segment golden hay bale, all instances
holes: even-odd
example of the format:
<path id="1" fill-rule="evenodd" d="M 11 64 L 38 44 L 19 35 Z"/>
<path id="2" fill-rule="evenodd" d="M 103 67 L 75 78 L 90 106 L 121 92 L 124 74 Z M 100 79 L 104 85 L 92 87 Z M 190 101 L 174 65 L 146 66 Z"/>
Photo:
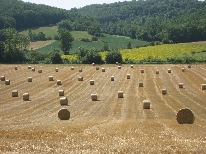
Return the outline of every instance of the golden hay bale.
<path id="1" fill-rule="evenodd" d="M 184 84 L 183 83 L 179 83 L 179 88 L 183 88 Z"/>
<path id="2" fill-rule="evenodd" d="M 95 66 L 95 63 L 92 63 L 92 66 Z"/>
<path id="3" fill-rule="evenodd" d="M 61 106 L 66 105 L 68 105 L 68 101 L 67 97 L 64 97 L 60 98 L 60 104 Z"/>
<path id="4" fill-rule="evenodd" d="M 134 68 L 133 64 L 132 66 L 131 64 L 131 68 Z"/>
<path id="5" fill-rule="evenodd" d="M 90 85 L 94 85 L 94 80 L 90 80 Z"/>
<path id="6" fill-rule="evenodd" d="M 82 69 L 79 69 L 79 72 L 82 72 Z"/>
<path id="7" fill-rule="evenodd" d="M 31 69 L 31 66 L 28 66 L 28 69 Z"/>
<path id="8" fill-rule="evenodd" d="M 8 85 L 10 85 L 10 80 L 8 79 L 9 80 L 5 80 L 5 84 Z"/>
<path id="9" fill-rule="evenodd" d="M 156 70 L 156 74 L 159 74 L 159 70 Z"/>
<path id="10" fill-rule="evenodd" d="M 182 68 L 182 72 L 185 72 L 185 68 Z"/>
<path id="11" fill-rule="evenodd" d="M 74 67 L 71 67 L 71 70 L 74 70 Z"/>
<path id="12" fill-rule="evenodd" d="M 139 82 L 139 87 L 143 87 L 143 82 Z"/>
<path id="13" fill-rule="evenodd" d="M 29 93 L 24 93 L 23 96 L 23 100 L 25 101 L 29 101 Z"/>
<path id="14" fill-rule="evenodd" d="M 143 109 L 150 109 L 150 101 L 148 100 L 144 100 L 143 103 Z"/>
<path id="15" fill-rule="evenodd" d="M 127 79 L 130 79 L 130 74 L 127 74 Z"/>
<path id="16" fill-rule="evenodd" d="M 35 68 L 32 68 L 32 72 L 35 72 Z"/>
<path id="17" fill-rule="evenodd" d="M 28 77 L 28 82 L 32 82 L 32 77 Z"/>
<path id="18" fill-rule="evenodd" d="M 121 66 L 118 66 L 118 69 L 121 69 Z"/>
<path id="19" fill-rule="evenodd" d="M 176 116 L 176 119 L 179 124 L 193 124 L 195 119 L 193 112 L 189 109 L 182 109 L 180 110 L 179 110 Z"/>
<path id="20" fill-rule="evenodd" d="M 114 81 L 114 76 L 111 76 L 111 81 Z"/>
<path id="21" fill-rule="evenodd" d="M 123 91 L 118 91 L 118 98 L 123 98 L 124 96 L 123 95 Z"/>
<path id="22" fill-rule="evenodd" d="M 102 68 L 102 72 L 105 72 L 105 68 Z"/>
<path id="23" fill-rule="evenodd" d="M 116 62 L 116 66 L 117 65 L 120 63 Z"/>
<path id="24" fill-rule="evenodd" d="M 123 64 L 119 63 L 117 64 L 120 66 Z"/>
<path id="25" fill-rule="evenodd" d="M 1 76 L 1 81 L 5 81 L 5 76 Z"/>
<path id="26" fill-rule="evenodd" d="M 91 100 L 93 101 L 97 101 L 97 94 L 91 94 Z"/>
<path id="27" fill-rule="evenodd" d="M 17 70 L 18 70 L 18 67 L 16 65 L 14 69 Z"/>
<path id="28" fill-rule="evenodd" d="M 99 70 L 99 67 L 96 67 L 96 70 Z"/>
<path id="29" fill-rule="evenodd" d="M 38 69 L 38 73 L 42 73 L 42 72 L 41 68 L 39 71 Z"/>
<path id="30" fill-rule="evenodd" d="M 57 68 L 55 68 L 55 71 L 58 72 L 60 70 Z"/>
<path id="31" fill-rule="evenodd" d="M 18 90 L 13 90 L 12 93 L 12 97 L 18 97 Z"/>
<path id="32" fill-rule="evenodd" d="M 54 81 L 53 76 L 49 76 L 49 81 L 53 81 L 53 79 Z"/>
<path id="33" fill-rule="evenodd" d="M 202 90 L 206 90 L 206 84 L 201 84 L 201 88 Z"/>
<path id="34" fill-rule="evenodd" d="M 66 109 L 63 108 L 59 110 L 58 113 L 58 118 L 61 120 L 69 120 L 70 118 L 70 112 Z"/>
<path id="35" fill-rule="evenodd" d="M 139 72 L 144 73 L 144 69 L 140 69 L 142 70 Z"/>
<path id="36" fill-rule="evenodd" d="M 193 66 L 189 65 L 188 64 L 188 68 L 191 68 Z"/>
<path id="37" fill-rule="evenodd" d="M 62 81 L 61 80 L 57 80 L 57 85 L 62 85 Z"/>
<path id="38" fill-rule="evenodd" d="M 83 77 L 78 77 L 78 81 L 83 81 Z"/>
<path id="39" fill-rule="evenodd" d="M 166 89 L 162 89 L 162 94 L 165 95 L 167 94 L 167 90 Z"/>
<path id="40" fill-rule="evenodd" d="M 171 69 L 168 69 L 168 73 L 171 73 Z"/>
<path id="41" fill-rule="evenodd" d="M 64 90 L 59 90 L 59 96 L 64 96 Z"/>

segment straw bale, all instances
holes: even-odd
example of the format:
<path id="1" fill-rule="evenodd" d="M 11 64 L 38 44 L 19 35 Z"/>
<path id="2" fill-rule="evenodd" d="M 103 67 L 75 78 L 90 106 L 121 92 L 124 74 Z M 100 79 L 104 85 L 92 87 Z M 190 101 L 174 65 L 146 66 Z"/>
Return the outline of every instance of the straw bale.
<path id="1" fill-rule="evenodd" d="M 127 79 L 130 79 L 130 74 L 127 74 Z"/>
<path id="2" fill-rule="evenodd" d="M 10 85 L 10 80 L 8 79 L 9 80 L 5 80 L 5 84 L 8 85 Z"/>
<path id="3" fill-rule="evenodd" d="M 111 76 L 111 81 L 114 81 L 114 76 Z"/>
<path id="4" fill-rule="evenodd" d="M 118 69 L 121 69 L 121 66 L 118 66 Z"/>
<path id="5" fill-rule="evenodd" d="M 62 81 L 61 80 L 57 80 L 57 85 L 62 85 Z"/>
<path id="6" fill-rule="evenodd" d="M 131 64 L 131 68 L 134 68 L 133 64 L 132 66 Z"/>
<path id="7" fill-rule="evenodd" d="M 57 68 L 55 68 L 55 71 L 58 72 L 60 70 Z"/>
<path id="8" fill-rule="evenodd" d="M 144 87 L 143 82 L 139 82 L 139 87 L 143 87 L 143 85 Z"/>
<path id="9" fill-rule="evenodd" d="M 28 77 L 28 82 L 32 82 L 32 77 Z"/>
<path id="10" fill-rule="evenodd" d="M 42 73 L 42 72 L 41 68 L 39 71 L 38 69 L 38 73 Z"/>
<path id="11" fill-rule="evenodd" d="M 79 72 L 82 72 L 82 69 L 79 69 Z"/>
<path id="12" fill-rule="evenodd" d="M 185 72 L 185 68 L 182 68 L 182 72 Z"/>
<path id="13" fill-rule="evenodd" d="M 105 72 L 105 68 L 102 68 L 102 72 Z"/>
<path id="14" fill-rule="evenodd" d="M 99 70 L 99 67 L 96 67 L 96 70 Z"/>
<path id="15" fill-rule="evenodd" d="M 64 96 L 64 90 L 59 90 L 59 96 Z"/>
<path id="16" fill-rule="evenodd" d="M 183 83 L 179 83 L 179 88 L 183 88 L 184 86 L 184 84 Z"/>
<path id="17" fill-rule="evenodd" d="M 202 90 L 206 90 L 206 84 L 201 84 L 201 88 Z"/>
<path id="18" fill-rule="evenodd" d="M 167 90 L 166 89 L 162 89 L 162 94 L 165 95 L 167 94 Z"/>
<path id="19" fill-rule="evenodd" d="M 144 100 L 143 103 L 143 109 L 150 109 L 150 101 L 148 100 Z"/>
<path id="20" fill-rule="evenodd" d="M 95 63 L 92 63 L 92 66 L 95 66 Z"/>
<path id="21" fill-rule="evenodd" d="M 90 85 L 94 85 L 94 80 L 90 80 Z"/>
<path id="22" fill-rule="evenodd" d="M 23 100 L 25 101 L 29 101 L 29 93 L 24 93 L 23 96 Z"/>
<path id="23" fill-rule="evenodd" d="M 14 69 L 17 70 L 18 70 L 18 67 L 16 65 Z"/>
<path id="24" fill-rule="evenodd" d="M 31 69 L 31 66 L 28 66 L 28 69 Z"/>
<path id="25" fill-rule="evenodd" d="M 189 65 L 188 64 L 188 68 L 191 68 L 193 66 Z"/>
<path id="26" fill-rule="evenodd" d="M 78 81 L 83 81 L 83 77 L 78 77 Z"/>
<path id="27" fill-rule="evenodd" d="M 71 70 L 74 70 L 74 67 L 71 67 Z"/>
<path id="28" fill-rule="evenodd" d="M 123 98 L 124 96 L 123 95 L 123 91 L 118 91 L 118 98 Z"/>
<path id="29" fill-rule="evenodd" d="M 49 81 L 53 81 L 53 79 L 54 81 L 53 76 L 49 76 Z"/>
<path id="30" fill-rule="evenodd" d="M 12 97 L 18 97 L 18 90 L 13 90 L 12 93 Z"/>
<path id="31" fill-rule="evenodd" d="M 60 98 L 60 104 L 61 106 L 66 105 L 68 105 L 68 101 L 67 97 L 64 97 Z"/>
<path id="32" fill-rule="evenodd" d="M 35 72 L 35 68 L 32 68 L 32 71 Z"/>
<path id="33" fill-rule="evenodd" d="M 1 76 L 1 81 L 5 81 L 5 76 Z"/>
<path id="34" fill-rule="evenodd" d="M 168 73 L 171 73 L 171 69 L 168 69 Z"/>
<path id="35" fill-rule="evenodd" d="M 176 119 L 179 124 L 193 124 L 195 119 L 193 112 L 189 109 L 180 109 L 176 116 Z"/>
<path id="36" fill-rule="evenodd" d="M 159 74 L 159 70 L 156 70 L 156 74 Z"/>
<path id="37" fill-rule="evenodd" d="M 144 69 L 140 69 L 142 70 L 139 72 L 144 73 Z"/>
<path id="38" fill-rule="evenodd" d="M 91 94 L 91 100 L 93 101 L 97 101 L 97 94 Z"/>
<path id="39" fill-rule="evenodd" d="M 58 118 L 61 120 L 69 120 L 70 118 L 70 112 L 66 109 L 63 108 L 59 110 L 58 113 Z"/>

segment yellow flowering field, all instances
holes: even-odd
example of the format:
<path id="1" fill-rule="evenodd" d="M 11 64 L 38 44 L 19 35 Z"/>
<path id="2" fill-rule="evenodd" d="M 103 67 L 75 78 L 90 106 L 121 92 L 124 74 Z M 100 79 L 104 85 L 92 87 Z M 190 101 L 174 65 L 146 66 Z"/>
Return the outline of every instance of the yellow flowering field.
<path id="1" fill-rule="evenodd" d="M 76 54 L 73 54 L 69 55 L 62 55 L 61 58 L 63 59 L 76 60 L 77 60 L 78 55 Z"/>

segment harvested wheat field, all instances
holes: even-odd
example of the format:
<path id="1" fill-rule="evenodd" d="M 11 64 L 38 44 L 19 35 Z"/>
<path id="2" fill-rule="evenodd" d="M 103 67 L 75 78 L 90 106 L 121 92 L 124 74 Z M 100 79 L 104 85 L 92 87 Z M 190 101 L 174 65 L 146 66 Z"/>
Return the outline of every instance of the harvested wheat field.
<path id="1" fill-rule="evenodd" d="M 106 71 L 96 70 L 96 66 L 87 65 L 31 65 L 36 71 L 29 70 L 27 65 L 0 65 L 0 76 L 4 76 L 6 80 L 10 80 L 10 85 L 6 85 L 4 81 L 0 81 L 0 153 L 89 153 L 125 153 L 206 153 L 206 90 L 201 90 L 201 85 L 206 83 L 206 65 L 194 65 L 190 68 L 186 65 L 135 65 L 132 69 L 130 65 L 122 65 L 120 70 L 115 65 L 110 65 L 98 66 L 104 67 Z M 176 116 L 181 109 L 189 109 L 193 124 L 178 124 Z M 61 105 L 60 101 L 62 97 L 66 97 L 68 101 L 68 105 Z M 144 109 L 143 104 L 143 100 L 148 100 L 150 104 L 149 108 Z M 29 100 L 23 100 L 23 94 L 29 93 Z M 92 101 L 91 94 L 97 94 L 97 101 Z M 180 122 L 184 123 L 184 112 L 181 112 Z M 18 97 L 12 97 L 12 91 L 18 91 Z M 118 98 L 118 91 L 123 91 L 123 98 Z M 64 90 L 64 96 L 59 96 L 59 90 Z M 80 76 L 85 79 L 81 82 L 76 79 Z M 90 80 L 95 80 L 95 85 L 90 85 Z M 179 88 L 179 83 L 184 83 L 184 88 Z M 163 96 L 162 89 L 166 89 L 167 93 Z M 32 82 L 28 82 L 28 77 L 32 77 Z M 61 80 L 61 84 L 57 85 L 57 80 Z M 142 82 L 144 85 L 140 87 L 138 82 Z M 58 113 L 61 109 L 65 109 L 63 113 Z M 64 119 L 70 120 L 60 120 L 58 114 Z M 130 79 L 127 79 L 127 74 L 130 74 Z M 51 75 L 54 80 L 48 80 Z M 111 81 L 111 76 L 114 76 L 114 81 Z M 141 73 L 140 69 L 144 69 L 144 73 Z M 157 69 L 160 74 L 155 74 Z M 54 70 L 58 67 L 58 73 Z M 168 69 L 171 69 L 171 73 L 168 73 Z M 182 73 L 182 68 L 186 69 Z M 42 73 L 37 72 L 42 69 Z M 15 70 L 15 66 L 19 69 Z M 78 71 L 82 68 L 82 72 Z"/>

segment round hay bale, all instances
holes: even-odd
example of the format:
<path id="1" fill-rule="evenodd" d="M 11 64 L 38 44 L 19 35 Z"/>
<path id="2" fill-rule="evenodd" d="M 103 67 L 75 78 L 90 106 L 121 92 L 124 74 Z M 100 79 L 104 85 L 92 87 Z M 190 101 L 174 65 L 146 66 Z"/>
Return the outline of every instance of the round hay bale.
<path id="1" fill-rule="evenodd" d="M 29 101 L 29 93 L 24 93 L 23 96 L 23 100 L 25 101 Z"/>
<path id="2" fill-rule="evenodd" d="M 185 68 L 182 68 L 182 72 L 185 72 Z"/>
<path id="3" fill-rule="evenodd" d="M 83 81 L 83 77 L 78 77 L 78 81 Z"/>
<path id="4" fill-rule="evenodd" d="M 54 81 L 53 76 L 49 76 L 49 81 L 53 81 L 53 79 Z"/>
<path id="5" fill-rule="evenodd" d="M 162 89 L 162 94 L 165 95 L 167 94 L 167 90 L 166 89 Z"/>
<path id="6" fill-rule="evenodd" d="M 35 68 L 32 68 L 32 72 L 35 72 Z"/>
<path id="7" fill-rule="evenodd" d="M 131 68 L 134 68 L 133 64 L 132 66 L 131 64 Z"/>
<path id="8" fill-rule="evenodd" d="M 127 79 L 130 79 L 130 74 L 127 74 Z"/>
<path id="9" fill-rule="evenodd" d="M 5 81 L 5 76 L 1 76 L 1 81 Z"/>
<path id="10" fill-rule="evenodd" d="M 139 82 L 139 87 L 143 87 L 143 82 Z"/>
<path id="11" fill-rule="evenodd" d="M 179 83 L 179 88 L 183 88 L 184 86 L 184 84 L 183 83 Z"/>
<path id="12" fill-rule="evenodd" d="M 193 124 L 195 119 L 193 112 L 189 109 L 180 109 L 176 116 L 176 119 L 179 124 Z"/>
<path id="13" fill-rule="evenodd" d="M 28 69 L 31 69 L 31 66 L 28 66 Z"/>
<path id="14" fill-rule="evenodd" d="M 32 77 L 28 77 L 28 82 L 32 82 Z"/>
<path id="15" fill-rule="evenodd" d="M 121 69 L 121 66 L 118 66 L 118 69 Z"/>
<path id="16" fill-rule="evenodd" d="M 55 68 L 55 71 L 58 72 L 59 71 L 58 68 Z"/>
<path id="17" fill-rule="evenodd" d="M 94 80 L 90 80 L 90 85 L 94 85 Z"/>
<path id="18" fill-rule="evenodd" d="M 142 70 L 139 72 L 144 73 L 144 69 L 140 69 Z"/>
<path id="19" fill-rule="evenodd" d="M 171 69 L 168 69 L 168 73 L 171 73 Z"/>
<path id="20" fill-rule="evenodd" d="M 42 73 L 42 72 L 41 68 L 39 71 L 38 69 L 38 73 Z"/>
<path id="21" fill-rule="evenodd" d="M 18 67 L 16 65 L 14 69 L 17 70 L 18 70 Z"/>
<path id="22" fill-rule="evenodd" d="M 102 72 L 105 72 L 105 68 L 102 68 Z"/>
<path id="23" fill-rule="evenodd" d="M 64 96 L 64 90 L 59 90 L 59 96 Z"/>
<path id="24" fill-rule="evenodd" d="M 66 105 L 68 105 L 68 101 L 67 97 L 64 97 L 60 98 L 60 104 L 61 106 Z"/>
<path id="25" fill-rule="evenodd" d="M 62 85 L 62 81 L 61 80 L 57 80 L 57 85 Z"/>
<path id="26" fill-rule="evenodd" d="M 156 74 L 159 74 L 159 70 L 156 70 Z"/>
<path id="27" fill-rule="evenodd" d="M 116 62 L 116 66 L 117 65 L 120 63 Z"/>
<path id="28" fill-rule="evenodd" d="M 79 72 L 82 72 L 82 69 L 79 69 Z"/>
<path id="29" fill-rule="evenodd" d="M 92 63 L 92 66 L 95 66 L 95 63 Z"/>
<path id="30" fill-rule="evenodd" d="M 96 67 L 96 70 L 99 70 L 99 67 Z"/>
<path id="31" fill-rule="evenodd" d="M 144 100 L 143 103 L 143 109 L 150 109 L 150 101 L 148 100 Z"/>
<path id="32" fill-rule="evenodd" d="M 114 76 L 111 76 L 111 81 L 114 81 Z"/>
<path id="33" fill-rule="evenodd" d="M 60 109 L 58 112 L 58 118 L 61 120 L 69 120 L 70 118 L 70 112 L 66 109 L 62 108 L 64 109 Z"/>
<path id="34" fill-rule="evenodd" d="M 12 93 L 12 97 L 18 97 L 18 90 L 13 90 Z"/>
<path id="35" fill-rule="evenodd" d="M 123 98 L 124 96 L 123 95 L 123 91 L 118 91 L 118 98 Z"/>
<path id="36" fill-rule="evenodd" d="M 91 100 L 93 101 L 97 101 L 97 94 L 91 94 Z"/>
<path id="37" fill-rule="evenodd" d="M 206 84 L 201 84 L 201 88 L 202 90 L 206 90 Z"/>
<path id="38" fill-rule="evenodd" d="M 71 67 L 71 70 L 74 70 L 74 67 Z"/>
<path id="39" fill-rule="evenodd" d="M 5 80 L 5 85 L 10 85 L 10 80 L 8 79 L 9 80 Z"/>
<path id="40" fill-rule="evenodd" d="M 193 66 L 189 65 L 188 64 L 188 68 L 191 68 Z"/>

